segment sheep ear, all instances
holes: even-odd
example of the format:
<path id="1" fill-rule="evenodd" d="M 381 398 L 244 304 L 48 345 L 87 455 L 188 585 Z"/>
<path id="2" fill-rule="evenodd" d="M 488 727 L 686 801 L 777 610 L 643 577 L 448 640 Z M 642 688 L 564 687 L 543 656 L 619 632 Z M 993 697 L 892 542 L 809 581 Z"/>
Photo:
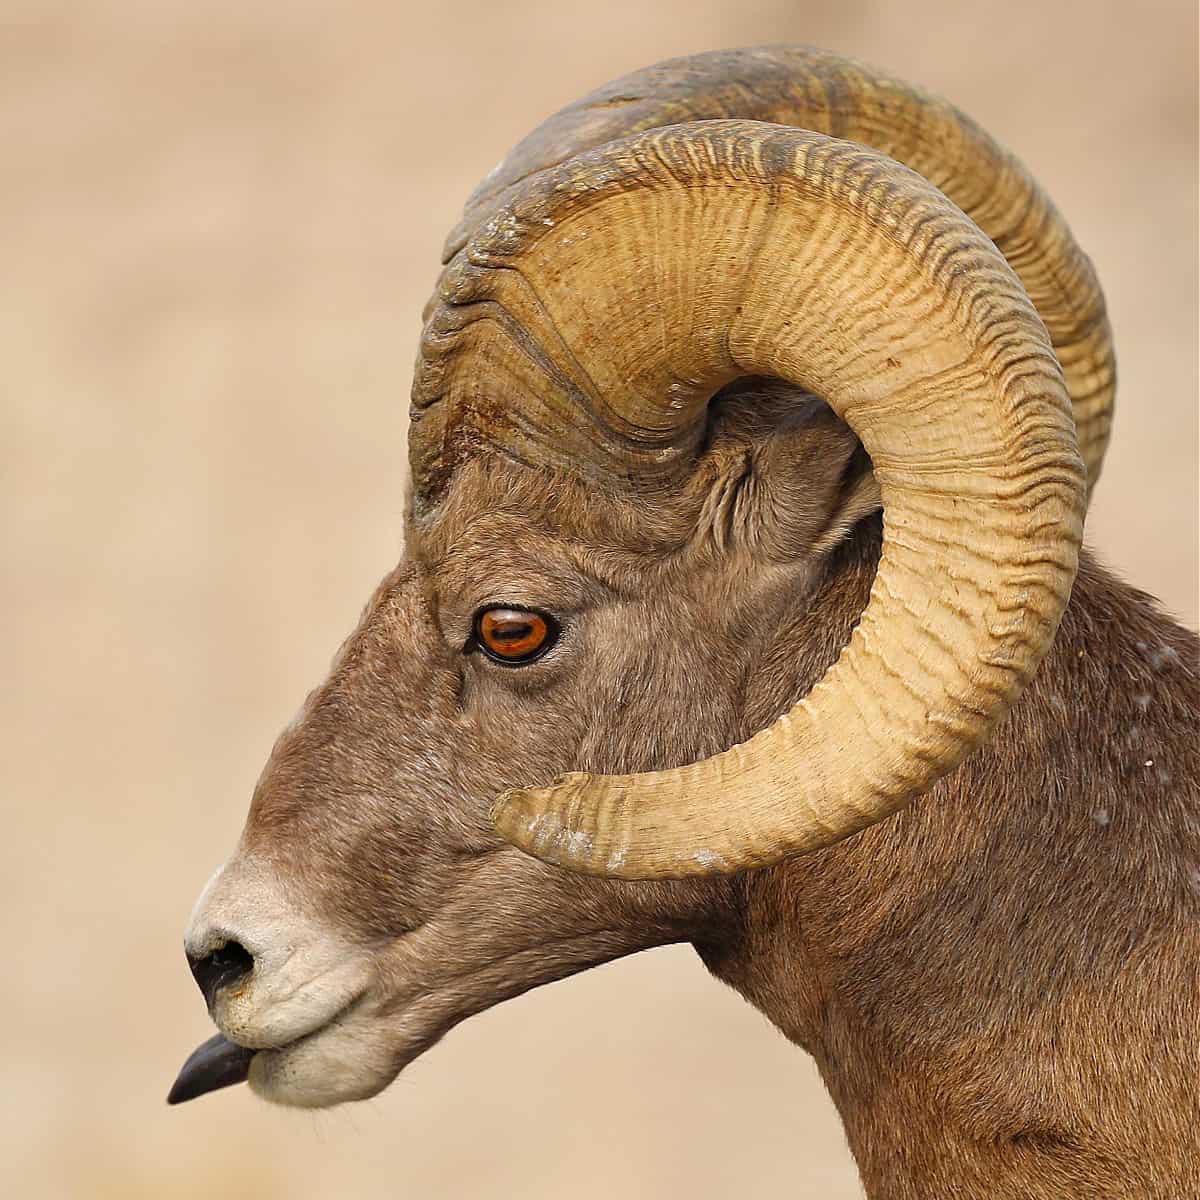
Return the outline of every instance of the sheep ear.
<path id="1" fill-rule="evenodd" d="M 812 544 L 812 553 L 823 556 L 829 553 L 844 540 L 862 519 L 882 509 L 880 490 L 872 469 L 869 457 L 858 444 L 847 461 L 842 477 L 841 487 L 828 507 L 829 519 L 824 531 Z"/>
<path id="2" fill-rule="evenodd" d="M 775 424 L 767 436 L 756 442 L 750 456 L 755 483 L 755 543 L 772 560 L 787 561 L 826 556 L 836 548 L 861 520 L 882 508 L 882 500 L 868 455 L 851 429 L 820 401 L 797 407 L 793 397 L 791 413 Z"/>

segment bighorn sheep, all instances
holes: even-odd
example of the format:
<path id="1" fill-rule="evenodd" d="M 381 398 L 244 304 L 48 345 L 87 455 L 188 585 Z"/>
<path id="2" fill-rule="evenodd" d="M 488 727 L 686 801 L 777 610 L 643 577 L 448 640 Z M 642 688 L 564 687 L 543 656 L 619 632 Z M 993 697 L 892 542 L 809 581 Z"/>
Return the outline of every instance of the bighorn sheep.
<path id="1" fill-rule="evenodd" d="M 185 943 L 220 1033 L 184 1066 L 173 1101 L 244 1079 L 274 1102 L 315 1107 L 373 1095 L 461 1019 L 543 983 L 648 946 L 683 941 L 819 1063 L 872 1197 L 1177 1197 L 1200 1195 L 1200 756 L 1197 640 L 1079 549 L 1086 494 L 1098 476 L 1109 429 L 1115 370 L 1103 300 L 1090 265 L 1050 202 L 1015 159 L 951 106 L 855 63 L 813 50 L 776 48 L 683 58 L 631 75 L 560 112 L 519 145 L 470 198 L 426 318 L 413 390 L 407 551 L 268 760 L 237 851 L 198 900 Z"/>

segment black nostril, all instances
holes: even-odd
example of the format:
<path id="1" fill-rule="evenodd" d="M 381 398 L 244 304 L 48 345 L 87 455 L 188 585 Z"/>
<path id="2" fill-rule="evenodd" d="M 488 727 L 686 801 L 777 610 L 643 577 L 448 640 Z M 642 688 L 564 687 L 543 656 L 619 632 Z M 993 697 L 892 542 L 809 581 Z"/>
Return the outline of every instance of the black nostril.
<path id="1" fill-rule="evenodd" d="M 210 1010 L 219 990 L 242 979 L 252 971 L 254 964 L 253 956 L 237 941 L 230 940 L 202 957 L 187 956 L 192 973 L 203 994 Z"/>

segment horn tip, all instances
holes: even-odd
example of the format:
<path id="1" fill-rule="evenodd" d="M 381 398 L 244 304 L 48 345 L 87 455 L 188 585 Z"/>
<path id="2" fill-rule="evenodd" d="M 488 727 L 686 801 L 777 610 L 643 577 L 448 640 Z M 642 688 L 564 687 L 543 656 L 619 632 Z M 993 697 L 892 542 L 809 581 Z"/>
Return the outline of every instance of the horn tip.
<path id="1" fill-rule="evenodd" d="M 560 857 L 570 844 L 572 833 L 564 825 L 560 817 L 554 787 L 548 788 L 518 788 L 506 790 L 497 797 L 493 804 L 491 814 L 493 826 L 499 835 L 526 852 L 548 861 Z"/>
<path id="2" fill-rule="evenodd" d="M 509 789 L 498 796 L 492 805 L 491 816 L 494 829 L 501 837 L 526 853 L 545 862 L 577 872 L 598 875 L 617 874 L 622 864 L 603 854 L 592 829 L 581 827 L 566 817 L 567 803 L 590 778 L 587 774 L 573 773 L 555 780 L 550 787 Z"/>

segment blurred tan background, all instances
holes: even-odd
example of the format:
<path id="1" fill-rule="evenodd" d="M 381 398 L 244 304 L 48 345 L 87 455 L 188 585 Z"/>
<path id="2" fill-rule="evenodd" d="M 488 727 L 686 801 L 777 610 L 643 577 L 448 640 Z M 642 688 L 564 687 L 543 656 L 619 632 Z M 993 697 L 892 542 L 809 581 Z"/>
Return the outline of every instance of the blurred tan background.
<path id="1" fill-rule="evenodd" d="M 4 959 L 0 1040 L 0 1193 L 12 1197 L 685 1197 L 860 1195 L 838 1123 L 809 1062 L 679 947 L 616 964 L 508 1003 L 460 1028 L 375 1102 L 316 1116 L 272 1110 L 240 1088 L 170 1111 L 162 1099 L 178 1065 L 210 1028 L 180 951 L 181 927 L 199 886 L 233 843 L 266 751 L 400 550 L 405 410 L 421 306 L 435 276 L 440 242 L 474 182 L 543 115 L 610 78 L 672 54 L 767 41 L 807 41 L 870 59 L 954 99 L 1023 157 L 1064 209 L 1108 289 L 1122 372 L 1116 437 L 1090 523 L 1092 546 L 1191 625 L 1197 623 L 1196 12 L 1193 0 L 888 4 L 867 0 L 625 0 L 589 5 L 533 0 L 417 4 L 6 0 L 0 15 L 0 210 L 5 660 L 0 912 Z"/>

